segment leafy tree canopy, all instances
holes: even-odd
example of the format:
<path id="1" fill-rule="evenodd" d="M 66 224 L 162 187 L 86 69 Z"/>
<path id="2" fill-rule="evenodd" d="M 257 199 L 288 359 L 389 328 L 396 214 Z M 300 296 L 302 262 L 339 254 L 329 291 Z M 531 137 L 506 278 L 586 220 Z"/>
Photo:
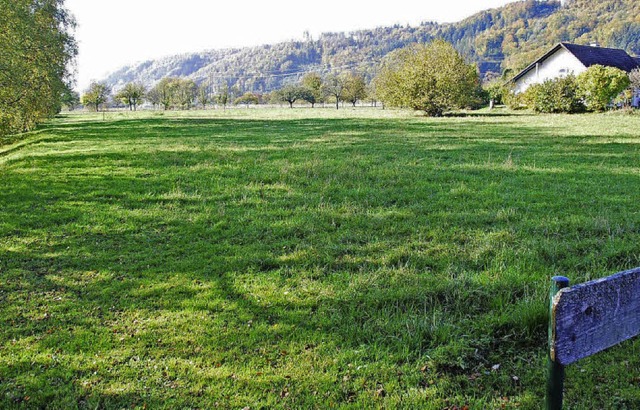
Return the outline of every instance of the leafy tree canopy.
<path id="1" fill-rule="evenodd" d="M 311 98 L 308 96 L 309 92 L 306 88 L 299 85 L 291 84 L 285 86 L 281 89 L 277 91 L 277 95 L 280 101 L 283 101 L 289 103 L 290 107 L 293 108 L 293 104 L 299 99 L 305 99 L 304 97 Z"/>
<path id="2" fill-rule="evenodd" d="M 89 87 L 86 91 L 82 96 L 81 100 L 83 105 L 88 106 L 93 106 L 97 112 L 100 106 L 104 104 L 108 101 L 111 91 L 109 86 L 103 83 L 92 82 Z"/>
<path id="3" fill-rule="evenodd" d="M 136 110 L 137 106 L 143 103 L 147 92 L 146 87 L 141 83 L 128 83 L 114 96 L 121 101 L 131 109 L 129 110 Z"/>
<path id="4" fill-rule="evenodd" d="M 352 72 L 345 75 L 345 79 L 344 90 L 342 98 L 345 101 L 351 103 L 355 107 L 357 102 L 367 97 L 367 86 L 365 78 L 363 75 L 357 74 Z"/>
<path id="5" fill-rule="evenodd" d="M 475 65 L 466 63 L 463 57 L 454 49 L 452 45 L 442 40 L 437 40 L 428 44 L 413 45 L 391 54 L 381 69 L 380 75 L 376 78 L 376 86 L 378 95 L 383 102 L 389 106 L 408 107 L 422 111 L 431 116 L 439 116 L 449 109 L 466 107 L 475 97 L 479 86 L 479 76 Z"/>
<path id="6" fill-rule="evenodd" d="M 588 109 L 594 111 L 604 111 L 619 94 L 629 87 L 630 83 L 629 76 L 622 70 L 612 67 L 606 67 L 599 65 L 595 65 L 590 67 L 584 72 L 577 77 L 578 86 L 582 96 Z"/>
<path id="7" fill-rule="evenodd" d="M 322 91 L 323 81 L 321 75 L 317 73 L 312 72 L 305 75 L 302 79 L 302 85 L 307 91 L 303 98 L 313 106 L 317 103 L 323 101 L 324 96 Z"/>
<path id="8" fill-rule="evenodd" d="M 258 96 L 257 95 L 253 93 L 248 92 L 235 99 L 234 102 L 235 105 L 243 104 L 247 105 L 254 104 L 259 104 L 260 100 Z"/>
<path id="9" fill-rule="evenodd" d="M 70 87 L 72 71 L 71 64 L 77 53 L 77 47 L 72 32 L 75 26 L 75 21 L 65 8 L 63 0 L 0 0 L 0 135 L 32 129 L 37 123 L 55 114 L 61 109 L 63 96 L 70 95 Z"/>

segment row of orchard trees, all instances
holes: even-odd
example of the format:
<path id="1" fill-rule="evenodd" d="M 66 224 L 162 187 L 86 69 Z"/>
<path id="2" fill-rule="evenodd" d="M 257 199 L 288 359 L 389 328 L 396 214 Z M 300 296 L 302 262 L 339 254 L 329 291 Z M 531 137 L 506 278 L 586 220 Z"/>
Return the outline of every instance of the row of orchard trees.
<path id="1" fill-rule="evenodd" d="M 107 84 L 93 82 L 82 96 L 81 101 L 83 105 L 97 111 L 101 106 L 122 104 L 133 110 L 145 102 L 163 110 L 176 109 L 187 110 L 195 107 L 204 108 L 215 104 L 225 107 L 230 104 L 237 104 L 288 103 L 291 107 L 298 101 L 305 101 L 313 106 L 318 103 L 335 102 L 338 109 L 340 101 L 355 105 L 371 94 L 367 89 L 368 86 L 364 76 L 356 73 L 344 73 L 340 75 L 332 75 L 322 78 L 318 73 L 308 73 L 299 82 L 286 85 L 282 88 L 265 95 L 248 92 L 242 93 L 235 87 L 229 87 L 225 84 L 214 88 L 208 81 L 198 85 L 193 80 L 173 77 L 162 78 L 154 87 L 148 89 L 141 83 L 128 83 L 113 95 Z"/>
<path id="2" fill-rule="evenodd" d="M 516 107 L 526 106 L 538 112 L 558 112 L 601 111 L 611 106 L 611 102 L 617 100 L 620 105 L 628 105 L 630 90 L 640 88 L 640 70 L 629 74 L 615 68 L 594 66 L 576 77 L 570 76 L 531 86 L 525 94 L 513 95 L 505 82 L 490 84 L 483 89 L 476 66 L 465 61 L 452 45 L 442 40 L 438 40 L 425 44 L 415 44 L 390 53 L 383 61 L 375 78 L 368 84 L 364 76 L 353 72 L 323 76 L 316 73 L 308 73 L 300 81 L 286 85 L 268 95 L 259 95 L 251 93 L 241 93 L 224 85 L 215 89 L 205 82 L 199 86 L 190 79 L 164 78 L 150 90 L 146 90 L 141 84 L 129 83 L 115 95 L 115 99 L 134 109 L 145 99 L 155 107 L 166 109 L 189 109 L 197 105 L 205 108 L 210 104 L 229 104 L 288 103 L 291 109 L 297 101 L 305 101 L 313 106 L 318 103 L 334 103 L 338 109 L 341 101 L 355 105 L 367 97 L 372 101 L 380 101 L 386 106 L 408 108 L 421 111 L 430 116 L 442 116 L 447 110 L 480 107 L 488 101 L 502 98 L 509 104 Z M 96 108 L 107 101 L 107 86 L 94 84 L 83 98 L 83 102 Z"/>
<path id="3" fill-rule="evenodd" d="M 411 108 L 423 111 L 428 115 L 438 116 L 451 109 L 478 106 L 482 100 L 482 91 L 476 66 L 465 62 L 463 57 L 448 43 L 440 40 L 425 44 L 417 44 L 391 53 L 380 67 L 379 74 L 368 83 L 364 75 L 353 72 L 328 75 L 324 77 L 317 73 L 307 73 L 300 81 L 289 84 L 267 95 L 248 93 L 241 94 L 236 90 L 224 85 L 214 88 L 207 82 L 197 85 L 193 80 L 176 78 L 164 78 L 148 91 L 141 84 L 129 83 L 115 94 L 114 99 L 133 110 L 144 101 L 163 109 L 189 109 L 196 106 L 204 108 L 212 104 L 226 105 L 231 104 L 286 103 L 292 108 L 296 102 L 305 101 L 313 106 L 319 103 L 335 103 L 336 108 L 340 108 L 340 102 L 355 105 L 362 100 L 381 101 L 385 106 Z M 82 97 L 83 104 L 96 108 L 109 101 L 109 88 L 102 84 L 94 83 Z"/>
<path id="4" fill-rule="evenodd" d="M 71 94 L 70 88 L 72 63 L 77 53 L 77 45 L 72 33 L 75 23 L 73 18 L 65 8 L 63 0 L 0 0 L 0 135 L 29 131 L 38 123 L 57 113 Z"/>
<path id="5" fill-rule="evenodd" d="M 330 101 L 335 102 L 337 109 L 340 102 L 346 102 L 351 104 L 355 107 L 358 102 L 363 100 L 369 96 L 374 101 L 375 97 L 364 76 L 353 72 L 350 72 L 339 75 L 331 75 L 323 79 L 318 73 L 312 73 L 305 75 L 299 83 L 286 85 L 275 93 L 271 99 L 288 103 L 291 108 L 297 100 L 303 100 L 309 103 L 313 106 L 318 103 L 324 103 Z"/>
<path id="6" fill-rule="evenodd" d="M 115 95 L 116 100 L 134 110 L 145 99 L 155 107 L 166 109 L 189 109 L 195 106 L 205 107 L 212 104 L 225 105 L 229 104 L 288 103 L 292 109 L 296 102 L 305 101 L 313 107 L 318 103 L 334 103 L 338 109 L 340 102 L 355 104 L 365 99 L 382 102 L 384 106 L 410 108 L 422 111 L 429 116 L 442 116 L 446 110 L 465 108 L 477 108 L 490 101 L 507 103 L 515 108 L 527 107 L 537 112 L 557 113 L 562 112 L 601 111 L 613 106 L 628 106 L 634 91 L 640 89 L 640 69 L 628 74 L 615 68 L 599 66 L 594 66 L 578 76 L 567 76 L 530 87 L 527 92 L 516 95 L 511 92 L 509 85 L 503 78 L 482 87 L 476 66 L 465 61 L 452 45 L 442 40 L 437 40 L 426 44 L 415 44 L 395 51 L 386 56 L 378 70 L 378 74 L 368 84 L 364 75 L 351 72 L 322 76 L 316 73 L 308 73 L 299 81 L 291 83 L 269 94 L 240 93 L 238 89 L 224 85 L 215 88 L 206 82 L 198 86 L 191 80 L 175 78 L 164 78 L 149 91 L 139 84 L 128 84 Z M 108 100 L 106 87 L 95 83 L 83 99 L 84 104 L 97 107 Z"/>
<path id="7" fill-rule="evenodd" d="M 287 102 L 291 108 L 298 101 L 305 101 L 312 105 L 329 102 L 334 103 L 338 109 L 340 102 L 355 104 L 367 98 L 373 101 L 380 101 L 386 106 L 410 108 L 422 111 L 429 116 L 442 116 L 446 110 L 465 108 L 476 108 L 491 100 L 503 98 L 505 102 L 515 107 L 525 106 L 537 112 L 561 112 L 602 111 L 613 105 L 622 106 L 628 105 L 633 91 L 640 89 L 640 69 L 629 74 L 616 68 L 593 66 L 577 77 L 569 76 L 532 86 L 523 94 L 513 95 L 504 81 L 488 85 L 483 90 L 476 65 L 467 63 L 450 43 L 440 40 L 425 44 L 416 44 L 390 53 L 384 60 L 376 77 L 368 84 L 364 76 L 354 73 L 334 74 L 324 77 L 312 72 L 306 75 L 298 82 L 289 84 L 267 96 L 248 93 L 238 95 L 237 90 L 221 87 L 214 91 L 210 85 L 204 84 L 197 86 L 192 80 L 165 78 L 149 91 L 138 84 L 128 84 L 114 96 L 133 109 L 145 98 L 155 107 L 189 109 L 197 104 L 205 108 L 209 104 L 215 103 L 225 106 L 232 101 L 236 104 L 255 104 L 263 102 Z M 97 106 L 106 99 L 93 98 L 83 98 L 84 103 Z"/>
<path id="8" fill-rule="evenodd" d="M 123 104 L 133 111 L 137 110 L 137 107 L 147 101 L 156 106 L 162 107 L 165 109 L 175 108 L 188 109 L 193 105 L 197 96 L 198 89 L 194 81 L 178 78 L 163 78 L 156 86 L 151 89 L 147 89 L 143 84 L 134 82 L 128 83 L 116 93 L 112 95 L 111 88 L 106 84 L 97 82 L 93 82 L 81 97 L 81 103 L 86 107 L 90 107 L 96 111 L 108 104 L 117 105 Z"/>

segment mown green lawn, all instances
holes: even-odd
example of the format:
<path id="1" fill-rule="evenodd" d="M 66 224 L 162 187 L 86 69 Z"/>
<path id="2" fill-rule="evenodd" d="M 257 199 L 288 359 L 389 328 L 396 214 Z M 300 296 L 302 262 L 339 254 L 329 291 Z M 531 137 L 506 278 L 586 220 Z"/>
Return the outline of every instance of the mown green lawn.
<path id="1" fill-rule="evenodd" d="M 0 408 L 406 408 L 538 409 L 543 401 L 549 277 L 558 274 L 569 276 L 574 284 L 640 265 L 640 115 L 537 116 L 482 113 L 476 116 L 432 119 L 397 111 L 308 109 L 280 110 L 237 110 L 183 113 L 117 113 L 63 116 L 35 133 L 8 140 L 0 149 Z M 567 409 L 640 409 L 640 341 L 632 341 L 567 368 Z"/>

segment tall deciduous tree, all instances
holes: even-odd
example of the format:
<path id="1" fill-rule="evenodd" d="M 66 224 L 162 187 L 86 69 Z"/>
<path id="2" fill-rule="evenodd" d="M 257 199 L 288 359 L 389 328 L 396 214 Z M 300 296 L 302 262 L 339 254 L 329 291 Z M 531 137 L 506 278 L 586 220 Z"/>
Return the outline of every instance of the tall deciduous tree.
<path id="1" fill-rule="evenodd" d="M 203 82 L 198 86 L 197 93 L 197 97 L 198 103 L 203 107 L 201 108 L 206 109 L 207 104 L 208 104 L 212 101 L 211 84 L 208 82 Z"/>
<path id="2" fill-rule="evenodd" d="M 331 96 L 335 98 L 336 104 L 336 109 L 339 109 L 339 102 L 342 100 L 344 92 L 346 79 L 344 75 L 333 74 L 328 76 L 323 84 L 323 90 L 325 94 Z"/>
<path id="3" fill-rule="evenodd" d="M 89 87 L 83 95 L 81 100 L 82 100 L 83 105 L 96 107 L 95 108 L 96 113 L 99 109 L 99 107 L 108 101 L 111 91 L 109 87 L 104 83 L 92 82 Z"/>
<path id="4" fill-rule="evenodd" d="M 166 77 L 160 80 L 150 91 L 151 98 L 154 105 L 158 105 L 162 106 L 165 111 L 171 108 L 173 102 L 175 97 L 174 96 L 176 88 L 176 78 Z"/>
<path id="5" fill-rule="evenodd" d="M 410 46 L 392 53 L 381 68 L 380 73 L 376 79 L 376 85 L 379 97 L 388 106 L 407 107 L 422 111 L 431 116 L 441 116 L 446 110 L 464 107 L 476 98 L 479 85 L 479 77 L 477 69 L 474 65 L 466 63 L 461 55 L 454 49 L 452 45 L 442 40 L 437 40 L 425 45 L 421 44 Z"/>
<path id="6" fill-rule="evenodd" d="M 147 92 L 146 88 L 143 84 L 139 83 L 128 83 L 114 96 L 128 106 L 130 110 L 137 111 L 137 106 L 143 103 Z"/>
<path id="7" fill-rule="evenodd" d="M 149 102 L 153 105 L 154 109 L 158 106 L 162 105 L 161 104 L 161 97 L 157 88 L 158 87 L 154 87 L 147 91 L 146 97 Z"/>
<path id="8" fill-rule="evenodd" d="M 224 110 L 225 109 L 226 109 L 227 104 L 229 103 L 230 95 L 230 90 L 229 85 L 225 83 L 220 86 L 216 95 L 216 99 L 217 103 L 222 105 Z"/>
<path id="9" fill-rule="evenodd" d="M 149 92 L 150 100 L 154 105 L 161 105 L 165 111 L 170 108 L 190 109 L 193 105 L 197 97 L 197 86 L 193 80 L 177 78 L 178 77 L 165 77 L 158 82 Z"/>
<path id="10" fill-rule="evenodd" d="M 176 87 L 174 97 L 174 103 L 182 109 L 189 110 L 193 104 L 196 98 L 197 92 L 197 86 L 193 80 L 185 79 L 175 79 Z"/>
<path id="11" fill-rule="evenodd" d="M 72 72 L 71 64 L 77 53 L 77 47 L 72 32 L 75 25 L 74 19 L 65 8 L 63 0 L 0 0 L 0 135 L 30 130 L 39 122 L 53 115 L 61 109 L 63 96 L 69 92 Z"/>
<path id="12" fill-rule="evenodd" d="M 307 91 L 303 87 L 296 85 L 290 84 L 285 86 L 277 92 L 278 98 L 282 101 L 289 103 L 291 109 L 293 105 L 298 99 L 303 99 Z"/>
<path id="13" fill-rule="evenodd" d="M 313 109 L 315 104 L 322 101 L 324 96 L 322 90 L 323 83 L 322 78 L 318 73 L 307 73 L 302 79 L 302 85 L 307 91 L 305 94 L 304 99 L 311 104 Z"/>
<path id="14" fill-rule="evenodd" d="M 79 93 L 71 89 L 67 89 L 63 91 L 61 100 L 62 106 L 67 108 L 69 111 L 73 111 L 79 106 L 81 102 Z"/>
<path id="15" fill-rule="evenodd" d="M 357 74 L 352 72 L 345 75 L 345 81 L 342 99 L 347 102 L 351 103 L 355 107 L 357 102 L 367 97 L 366 83 L 365 79 L 363 75 Z"/>

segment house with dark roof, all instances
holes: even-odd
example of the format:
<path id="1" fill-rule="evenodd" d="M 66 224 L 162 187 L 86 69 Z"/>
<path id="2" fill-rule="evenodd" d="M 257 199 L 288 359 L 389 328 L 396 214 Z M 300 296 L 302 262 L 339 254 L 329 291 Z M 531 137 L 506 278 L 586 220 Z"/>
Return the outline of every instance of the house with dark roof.
<path id="1" fill-rule="evenodd" d="M 627 72 L 640 67 L 640 60 L 632 57 L 623 50 L 594 46 L 579 45 L 568 43 L 560 43 L 553 48 L 514 77 L 511 81 L 516 93 L 524 92 L 530 85 L 542 83 L 547 80 L 565 76 L 571 74 L 578 75 L 594 65 L 601 65 L 611 67 L 615 67 Z M 638 100 L 637 95 L 633 104 L 637 106 Z"/>

